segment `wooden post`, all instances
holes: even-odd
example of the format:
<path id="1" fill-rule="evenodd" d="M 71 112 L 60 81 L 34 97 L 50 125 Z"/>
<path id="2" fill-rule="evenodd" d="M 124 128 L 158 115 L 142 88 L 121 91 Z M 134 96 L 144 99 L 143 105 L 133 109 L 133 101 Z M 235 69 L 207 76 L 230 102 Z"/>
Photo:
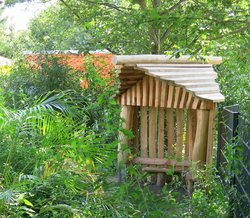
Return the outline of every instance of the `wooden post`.
<path id="1" fill-rule="evenodd" d="M 203 110 L 197 110 L 197 125 L 196 132 L 193 149 L 192 154 L 192 161 L 195 162 L 199 161 L 204 163 L 206 160 L 207 147 L 208 131 L 208 125 L 209 111 Z"/>
<path id="2" fill-rule="evenodd" d="M 120 141 L 118 145 L 118 180 L 119 182 L 123 182 L 125 180 L 126 176 L 126 166 L 127 152 L 126 150 L 128 146 L 129 142 L 128 137 L 126 136 L 121 132 L 119 132 L 119 141 Z M 120 117 L 124 119 L 124 121 L 122 124 L 122 128 L 126 129 L 130 129 L 132 125 L 131 115 L 132 115 L 134 108 L 131 106 L 122 106 Z"/>

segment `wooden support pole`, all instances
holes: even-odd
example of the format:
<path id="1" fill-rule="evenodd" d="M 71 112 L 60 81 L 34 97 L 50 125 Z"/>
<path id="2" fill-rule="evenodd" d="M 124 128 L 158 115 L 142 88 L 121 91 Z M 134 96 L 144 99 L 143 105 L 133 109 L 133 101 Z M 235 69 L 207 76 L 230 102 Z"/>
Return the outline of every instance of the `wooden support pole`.
<path id="1" fill-rule="evenodd" d="M 129 142 L 128 137 L 126 136 L 121 132 L 119 132 L 119 141 L 120 141 L 118 145 L 118 157 L 117 155 L 118 161 L 118 178 L 119 182 L 121 182 L 125 180 L 126 176 L 126 166 L 127 152 L 126 150 L 128 146 Z M 122 128 L 126 129 L 130 129 L 132 124 L 131 115 L 133 113 L 133 109 L 135 109 L 131 106 L 122 106 L 120 117 L 124 119 L 124 121 L 122 124 Z"/>
<path id="2" fill-rule="evenodd" d="M 209 111 L 205 110 L 197 110 L 197 125 L 196 132 L 193 149 L 192 154 L 192 161 L 195 162 L 200 161 L 198 162 L 204 163 L 206 160 L 207 147 L 208 131 L 208 127 Z"/>

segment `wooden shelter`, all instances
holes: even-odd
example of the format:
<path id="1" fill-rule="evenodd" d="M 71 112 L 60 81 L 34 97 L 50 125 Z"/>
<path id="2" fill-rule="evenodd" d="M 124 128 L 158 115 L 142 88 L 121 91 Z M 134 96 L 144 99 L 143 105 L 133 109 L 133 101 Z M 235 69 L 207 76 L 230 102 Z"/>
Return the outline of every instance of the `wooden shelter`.
<path id="1" fill-rule="evenodd" d="M 120 134 L 121 143 L 118 147 L 118 160 L 120 168 L 120 180 L 125 172 L 122 169 L 128 161 L 142 165 L 142 171 L 149 172 L 158 173 L 159 177 L 172 168 L 176 172 L 187 171 L 192 163 L 197 162 L 211 164 L 212 160 L 214 133 L 214 121 L 215 117 L 216 103 L 224 101 L 224 97 L 220 93 L 219 86 L 215 80 L 217 76 L 212 65 L 221 63 L 221 57 L 207 57 L 202 61 L 198 61 L 190 58 L 190 56 L 183 56 L 178 59 L 173 58 L 163 55 L 127 55 L 123 56 L 115 56 L 113 62 L 120 66 L 118 75 L 120 82 L 119 91 L 115 97 L 117 101 L 121 106 L 121 116 L 124 120 L 123 127 L 132 131 L 135 137 L 131 140 L 122 134 Z M 127 149 L 124 149 L 124 144 L 131 149 L 133 155 L 128 155 Z"/>

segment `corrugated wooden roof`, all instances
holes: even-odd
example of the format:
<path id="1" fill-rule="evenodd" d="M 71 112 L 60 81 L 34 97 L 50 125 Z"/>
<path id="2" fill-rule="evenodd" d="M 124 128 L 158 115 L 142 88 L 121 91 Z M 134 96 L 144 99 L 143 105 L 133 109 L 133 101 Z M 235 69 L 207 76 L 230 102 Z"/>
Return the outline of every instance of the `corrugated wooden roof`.
<path id="1" fill-rule="evenodd" d="M 130 56 L 116 56 L 114 61 L 118 64 L 122 65 L 119 75 L 120 82 L 119 95 L 124 92 L 139 81 L 146 75 L 147 75 L 163 80 L 167 81 L 171 84 L 182 87 L 187 91 L 192 93 L 196 97 L 203 99 L 208 100 L 215 102 L 224 102 L 224 96 L 220 92 L 219 85 L 215 80 L 217 77 L 217 73 L 213 70 L 212 64 L 218 64 L 222 61 L 220 57 L 212 57 L 206 58 L 204 65 L 201 61 L 191 60 L 190 61 L 189 56 L 185 56 L 179 59 L 174 59 L 164 55 L 132 55 Z"/>

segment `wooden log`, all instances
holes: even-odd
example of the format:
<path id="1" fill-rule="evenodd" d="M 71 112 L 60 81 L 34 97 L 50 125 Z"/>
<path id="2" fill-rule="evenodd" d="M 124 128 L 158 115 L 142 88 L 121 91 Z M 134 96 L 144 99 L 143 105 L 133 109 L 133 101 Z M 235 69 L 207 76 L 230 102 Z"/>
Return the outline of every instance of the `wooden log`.
<path id="1" fill-rule="evenodd" d="M 176 157 L 178 158 L 182 158 L 183 139 L 183 135 L 184 119 L 184 111 L 181 109 L 176 109 L 177 128 L 176 146 Z"/>
<path id="2" fill-rule="evenodd" d="M 172 108 L 168 108 L 167 111 L 167 135 L 168 147 L 167 145 L 168 153 L 168 157 L 173 156 L 173 152 L 174 138 L 174 117 L 173 110 Z"/>
<path id="3" fill-rule="evenodd" d="M 156 145 L 155 141 L 156 137 L 155 139 L 156 125 L 156 108 L 152 107 L 150 107 L 149 110 L 149 128 L 150 126 L 149 131 L 149 157 L 154 158 L 156 157 Z"/>
<path id="4" fill-rule="evenodd" d="M 208 124 L 209 112 L 205 110 L 197 110 L 197 125 L 196 132 L 193 149 L 192 156 L 192 161 L 195 162 L 205 163 L 206 159 L 207 146 L 208 130 Z"/>
<path id="5" fill-rule="evenodd" d="M 190 57 L 192 56 L 184 55 L 179 58 L 173 58 L 172 56 L 160 55 L 150 55 L 144 54 L 146 55 L 125 55 L 113 56 L 113 58 L 112 62 L 119 65 L 126 64 L 148 64 L 159 63 L 178 64 L 193 64 L 200 63 L 219 64 L 222 62 L 222 58 L 220 57 L 205 56 L 205 61 L 192 59 L 194 58 Z"/>
<path id="6" fill-rule="evenodd" d="M 141 157 L 148 157 L 148 144 L 147 142 L 148 136 L 147 129 L 148 131 L 147 118 L 147 107 L 142 106 L 140 109 L 141 113 L 141 121 L 140 119 L 141 125 L 141 129 L 140 133 L 141 131 L 140 137 L 141 135 Z"/>

